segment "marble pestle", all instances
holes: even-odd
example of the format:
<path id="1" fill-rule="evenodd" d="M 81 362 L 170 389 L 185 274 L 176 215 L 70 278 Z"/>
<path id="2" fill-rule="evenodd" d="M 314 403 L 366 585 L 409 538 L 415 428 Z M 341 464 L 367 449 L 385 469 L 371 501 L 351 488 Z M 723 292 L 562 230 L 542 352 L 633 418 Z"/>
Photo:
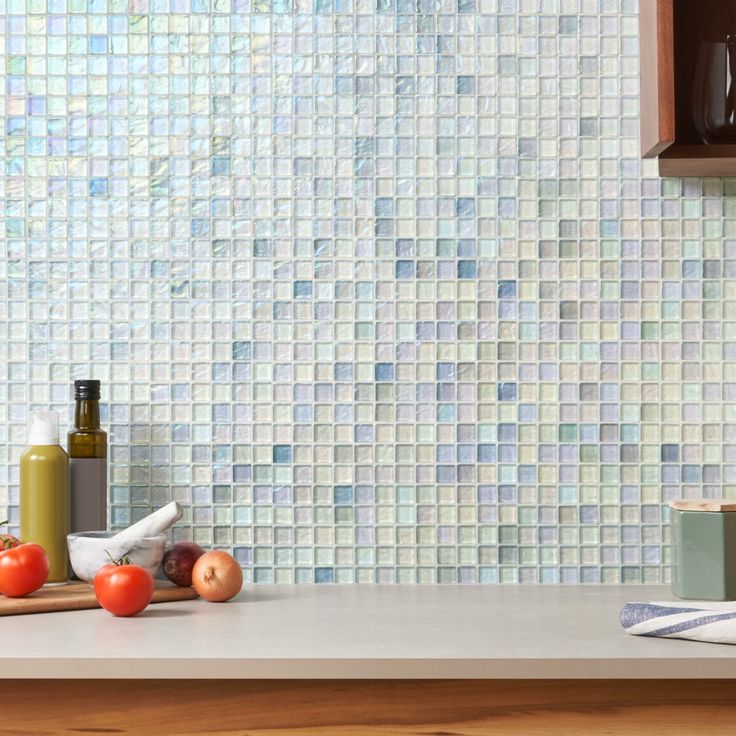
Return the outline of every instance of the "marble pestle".
<path id="1" fill-rule="evenodd" d="M 138 539 L 146 537 L 153 537 L 166 531 L 183 516 L 182 509 L 178 502 L 173 501 L 114 535 L 112 539 L 118 540 L 133 539 Z"/>

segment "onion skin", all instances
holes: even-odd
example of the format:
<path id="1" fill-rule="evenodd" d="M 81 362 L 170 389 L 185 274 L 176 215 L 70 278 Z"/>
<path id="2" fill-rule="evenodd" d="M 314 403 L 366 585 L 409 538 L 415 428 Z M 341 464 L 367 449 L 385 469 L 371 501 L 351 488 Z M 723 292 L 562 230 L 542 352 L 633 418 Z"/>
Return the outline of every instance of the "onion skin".
<path id="1" fill-rule="evenodd" d="M 205 554 L 205 550 L 197 544 L 190 542 L 178 542 L 167 549 L 164 555 L 162 565 L 164 574 L 170 581 L 178 586 L 185 587 L 190 587 L 192 584 L 192 570 L 198 558 Z"/>
<path id="2" fill-rule="evenodd" d="M 192 571 L 192 585 L 199 596 L 211 602 L 223 602 L 231 599 L 241 590 L 243 582 L 243 574 L 239 564 L 232 556 L 222 551 L 212 551 L 204 554 L 197 560 Z"/>

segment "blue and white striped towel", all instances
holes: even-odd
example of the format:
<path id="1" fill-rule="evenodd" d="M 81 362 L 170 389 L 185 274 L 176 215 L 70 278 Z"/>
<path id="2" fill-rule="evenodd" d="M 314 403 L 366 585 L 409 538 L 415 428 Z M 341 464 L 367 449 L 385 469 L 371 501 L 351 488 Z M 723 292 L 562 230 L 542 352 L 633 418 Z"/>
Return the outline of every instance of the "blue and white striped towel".
<path id="1" fill-rule="evenodd" d="M 682 601 L 678 602 L 627 603 L 620 613 L 620 623 L 628 634 L 644 636 L 689 639 L 703 642 L 736 644 L 736 602 L 719 602 Z"/>

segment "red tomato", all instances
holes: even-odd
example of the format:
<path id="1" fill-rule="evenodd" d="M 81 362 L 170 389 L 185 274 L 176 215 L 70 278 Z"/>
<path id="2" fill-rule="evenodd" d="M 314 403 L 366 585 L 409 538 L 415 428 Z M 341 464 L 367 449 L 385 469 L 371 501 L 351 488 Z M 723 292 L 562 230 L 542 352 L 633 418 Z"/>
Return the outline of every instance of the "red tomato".
<path id="1" fill-rule="evenodd" d="M 133 616 L 145 609 L 152 599 L 154 588 L 154 578 L 145 568 L 132 564 L 110 564 L 101 568 L 97 573 L 94 580 L 94 589 L 96 597 L 101 606 L 114 615 L 124 617 Z"/>
<path id="2" fill-rule="evenodd" d="M 0 551 L 0 593 L 10 597 L 18 597 L 26 595 L 38 589 L 46 582 L 49 572 L 49 562 L 46 554 L 42 546 L 32 543 L 28 543 Z"/>

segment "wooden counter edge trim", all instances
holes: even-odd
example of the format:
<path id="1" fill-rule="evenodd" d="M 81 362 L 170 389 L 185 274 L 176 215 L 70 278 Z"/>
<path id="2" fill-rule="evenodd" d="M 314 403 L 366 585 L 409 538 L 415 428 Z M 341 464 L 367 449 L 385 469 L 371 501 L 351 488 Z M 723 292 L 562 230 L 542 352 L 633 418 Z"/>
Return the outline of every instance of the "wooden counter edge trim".
<path id="1" fill-rule="evenodd" d="M 254 659 L 250 660 L 228 659 L 113 659 L 4 659 L 0 687 L 4 688 L 8 679 L 82 680 L 90 678 L 108 681 L 127 678 L 150 681 L 161 679 L 210 681 L 215 680 L 375 680 L 398 679 L 421 680 L 474 680 L 505 679 L 566 680 L 594 678 L 610 680 L 703 679 L 736 679 L 736 648 L 733 656 L 710 657 L 634 658 L 607 659 L 595 658 L 566 658 L 444 659 L 440 658 L 404 659 Z"/>
<path id="2" fill-rule="evenodd" d="M 714 499 L 678 499 L 669 501 L 669 507 L 673 509 L 681 511 L 702 512 L 731 512 L 736 511 L 736 500 Z"/>
<path id="3" fill-rule="evenodd" d="M 269 736 L 299 734 L 366 736 L 373 734 L 445 734 L 475 736 L 492 733 L 515 734 L 590 734 L 605 726 L 606 734 L 639 733 L 696 734 L 707 723 L 707 734 L 732 733 L 736 707 L 733 696 L 735 681 L 661 680 L 650 681 L 589 679 L 564 681 L 504 680 L 262 681 L 153 681 L 109 680 L 105 681 L 19 680 L 4 682 L 0 694 L 0 734 L 34 736 L 88 732 L 124 734 L 177 734 Z"/>

